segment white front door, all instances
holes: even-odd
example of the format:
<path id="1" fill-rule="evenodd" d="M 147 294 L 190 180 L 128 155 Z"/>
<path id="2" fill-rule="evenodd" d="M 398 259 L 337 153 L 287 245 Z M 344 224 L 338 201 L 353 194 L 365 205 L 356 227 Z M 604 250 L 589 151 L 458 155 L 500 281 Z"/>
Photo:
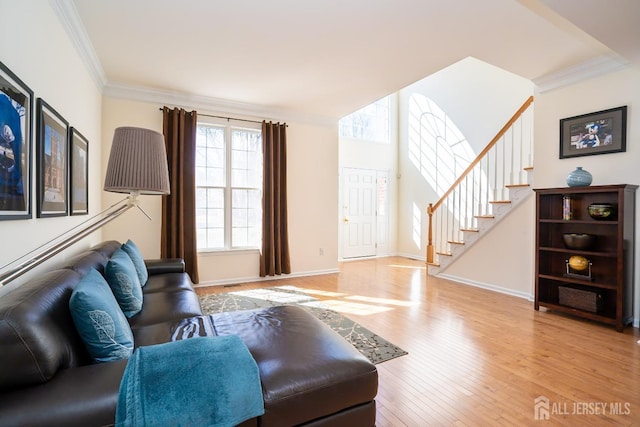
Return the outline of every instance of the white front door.
<path id="1" fill-rule="evenodd" d="M 372 256 L 376 255 L 377 216 L 376 217 L 377 192 L 376 171 L 372 170 L 349 168 L 343 168 L 343 211 L 342 258 L 348 258 Z"/>

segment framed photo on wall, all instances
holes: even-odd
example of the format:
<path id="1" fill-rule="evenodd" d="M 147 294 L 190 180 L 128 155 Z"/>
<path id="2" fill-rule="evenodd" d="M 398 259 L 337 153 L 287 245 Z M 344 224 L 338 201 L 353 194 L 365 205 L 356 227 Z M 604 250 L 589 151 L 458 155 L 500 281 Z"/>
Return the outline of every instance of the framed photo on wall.
<path id="1" fill-rule="evenodd" d="M 48 104 L 42 99 L 38 97 L 37 108 L 37 119 L 38 123 L 37 138 L 37 198 L 38 202 L 37 217 L 67 216 L 68 212 L 69 201 L 68 188 L 69 139 L 68 134 L 68 122 Z"/>
<path id="2" fill-rule="evenodd" d="M 0 220 L 31 219 L 31 163 L 33 100 L 33 91 L 27 86 L 0 61 Z"/>
<path id="3" fill-rule="evenodd" d="M 619 107 L 587 114 L 566 118 L 560 120 L 560 159 L 573 157 L 626 151 L 626 124 L 627 106 Z"/>
<path id="4" fill-rule="evenodd" d="M 70 209 L 71 215 L 84 215 L 88 214 L 88 140 L 75 128 L 71 126 L 70 133 L 70 159 L 69 163 L 70 171 Z"/>

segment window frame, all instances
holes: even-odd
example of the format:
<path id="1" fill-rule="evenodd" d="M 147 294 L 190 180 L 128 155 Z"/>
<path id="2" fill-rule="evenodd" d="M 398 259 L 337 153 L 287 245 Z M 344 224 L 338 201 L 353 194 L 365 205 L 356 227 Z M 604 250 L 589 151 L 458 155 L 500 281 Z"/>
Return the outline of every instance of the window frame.
<path id="1" fill-rule="evenodd" d="M 228 120 L 199 116 L 197 126 L 199 132 L 201 127 L 207 127 L 222 128 L 224 133 L 224 186 L 212 185 L 198 185 L 196 172 L 195 190 L 197 195 L 199 189 L 223 189 L 223 201 L 224 247 L 202 247 L 196 241 L 197 253 L 254 252 L 261 250 L 261 234 L 255 245 L 233 246 L 233 190 L 258 190 L 261 201 L 263 190 L 262 178 L 259 180 L 259 187 L 243 186 L 233 186 L 233 139 L 233 130 L 258 132 L 260 142 L 259 155 L 262 160 L 262 139 L 260 123 L 244 123 L 240 125 L 233 124 Z M 262 229 L 262 216 L 261 212 L 262 206 L 260 202 L 259 209 L 260 224 L 258 226 L 260 234 Z M 202 228 L 198 227 L 198 221 L 196 221 L 196 235 L 200 234 Z M 261 168 L 260 175 L 262 177 L 263 167 L 262 161 L 260 161 Z M 196 212 L 200 209 L 197 204 L 198 198 L 196 196 Z"/>
<path id="2" fill-rule="evenodd" d="M 392 95 L 388 95 L 375 101 L 368 105 L 344 117 L 339 120 L 338 133 L 340 138 L 379 144 L 391 144 L 393 136 L 393 128 L 392 118 L 393 102 Z M 386 102 L 386 116 L 384 120 L 386 120 L 386 139 L 376 139 L 375 135 L 371 138 L 352 134 L 347 135 L 343 132 L 347 126 L 344 124 L 347 120 L 351 121 L 350 130 L 357 128 L 355 121 L 366 121 L 371 118 L 375 120 L 381 119 L 381 115 L 371 115 L 366 111 L 372 108 L 378 108 L 377 103 Z M 361 133 L 367 134 L 367 129 L 376 127 L 369 122 L 366 126 L 361 126 Z"/>

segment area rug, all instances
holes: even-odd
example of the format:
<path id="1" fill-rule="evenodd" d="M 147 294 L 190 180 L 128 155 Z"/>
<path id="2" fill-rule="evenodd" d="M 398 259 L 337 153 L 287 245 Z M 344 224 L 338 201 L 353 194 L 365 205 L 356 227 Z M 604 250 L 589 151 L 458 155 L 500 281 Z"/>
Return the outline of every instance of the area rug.
<path id="1" fill-rule="evenodd" d="M 296 305 L 305 309 L 336 331 L 374 364 L 378 364 L 400 356 L 407 355 L 405 351 L 350 319 L 333 310 L 323 307 L 322 302 L 315 298 L 290 286 L 286 286 L 206 295 L 199 297 L 204 314 L 211 314 L 223 312 L 271 307 L 281 305 Z"/>

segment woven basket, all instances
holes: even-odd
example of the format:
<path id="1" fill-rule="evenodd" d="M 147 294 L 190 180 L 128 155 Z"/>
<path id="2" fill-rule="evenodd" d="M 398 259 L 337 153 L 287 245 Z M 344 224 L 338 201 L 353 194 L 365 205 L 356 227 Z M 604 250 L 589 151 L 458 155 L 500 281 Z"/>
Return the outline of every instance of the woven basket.
<path id="1" fill-rule="evenodd" d="M 603 296 L 599 293 L 562 286 L 558 286 L 559 296 L 559 303 L 566 306 L 591 312 L 598 312 L 602 310 Z"/>

